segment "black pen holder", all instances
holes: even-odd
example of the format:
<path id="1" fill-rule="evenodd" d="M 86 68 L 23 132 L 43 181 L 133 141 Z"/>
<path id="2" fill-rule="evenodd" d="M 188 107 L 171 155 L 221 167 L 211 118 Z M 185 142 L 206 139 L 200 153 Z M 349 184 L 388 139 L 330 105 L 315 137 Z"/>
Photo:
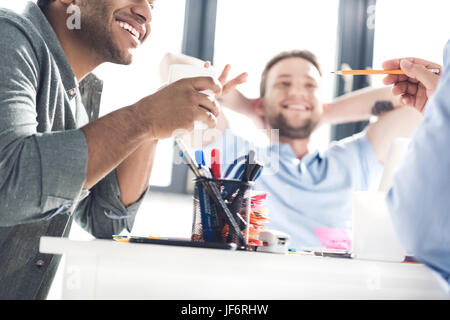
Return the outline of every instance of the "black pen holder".
<path id="1" fill-rule="evenodd" d="M 240 248 L 247 248 L 248 242 L 250 211 L 250 191 L 255 182 L 247 182 L 239 180 L 223 179 L 200 178 L 194 180 L 195 184 L 193 203 L 193 213 L 192 236 L 192 241 L 203 241 L 225 243 L 235 243 Z M 217 188 L 218 193 L 211 192 L 211 188 Z M 218 197 L 214 195 L 220 195 L 220 201 Z"/>

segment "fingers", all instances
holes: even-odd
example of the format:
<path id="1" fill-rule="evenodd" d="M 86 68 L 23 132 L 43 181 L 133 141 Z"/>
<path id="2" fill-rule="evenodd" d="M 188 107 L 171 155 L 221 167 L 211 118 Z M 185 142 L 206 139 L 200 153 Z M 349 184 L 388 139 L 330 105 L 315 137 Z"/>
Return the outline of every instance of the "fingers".
<path id="1" fill-rule="evenodd" d="M 418 89 L 418 85 L 416 84 L 411 83 L 407 81 L 403 81 L 398 83 L 392 88 L 392 93 L 395 95 L 401 95 L 405 94 L 414 95 L 417 93 Z"/>
<path id="2" fill-rule="evenodd" d="M 224 68 L 224 69 L 218 79 L 219 82 L 223 85 L 224 85 L 228 76 L 229 72 L 231 68 L 231 67 L 228 63 Z"/>
<path id="3" fill-rule="evenodd" d="M 408 81 L 409 79 L 410 78 L 406 75 L 395 75 L 389 74 L 391 75 L 387 75 L 383 80 L 383 82 L 385 85 L 389 85 L 404 81 Z M 417 82 L 416 80 L 415 82 Z"/>
<path id="4" fill-rule="evenodd" d="M 403 60 L 399 63 L 401 68 L 405 73 L 405 74 L 411 78 L 419 81 L 428 89 L 433 89 L 436 87 L 440 77 L 434 73 L 429 71 L 427 67 L 421 64 L 415 63 L 408 60 Z"/>
<path id="5" fill-rule="evenodd" d="M 417 93 L 415 96 L 415 103 L 414 105 L 418 111 L 423 112 L 423 110 L 428 100 L 428 96 L 426 90 L 426 88 L 422 85 L 424 84 L 419 84 L 418 87 Z"/>
<path id="6" fill-rule="evenodd" d="M 401 95 L 401 100 L 403 104 L 415 107 L 418 110 L 422 112 L 429 98 L 437 87 L 439 81 L 440 75 L 432 72 L 428 69 L 436 69 L 441 70 L 441 66 L 435 63 L 425 60 L 417 58 L 408 57 L 406 58 L 386 60 L 381 66 L 386 70 L 401 69 L 404 73 L 404 75 L 387 75 L 383 80 L 384 85 L 393 85 L 392 89 L 392 93 L 397 96 Z"/>
<path id="7" fill-rule="evenodd" d="M 188 130 L 192 130 L 194 125 L 194 121 L 200 121 L 212 128 L 217 126 L 217 118 L 220 114 L 220 108 L 214 97 L 216 93 L 220 94 L 221 90 L 221 86 L 211 77 L 182 78 L 169 86 L 173 86 L 175 91 L 169 94 L 176 102 L 171 105 L 175 107 L 172 112 L 169 111 L 166 113 L 172 117 L 176 117 L 179 119 L 177 123 L 178 128 L 183 128 Z"/>
<path id="8" fill-rule="evenodd" d="M 426 90 L 419 90 L 419 84 L 415 83 L 411 83 L 407 81 L 403 81 L 394 85 L 392 89 L 393 96 L 401 96 L 401 101 L 404 105 L 415 106 L 419 109 L 421 109 L 423 105 L 417 105 L 417 102 L 423 100 L 423 94 Z M 418 100 L 419 95 L 422 97 Z"/>
<path id="9" fill-rule="evenodd" d="M 222 90 L 222 93 L 223 95 L 229 92 L 234 89 L 234 88 L 240 84 L 245 83 L 247 80 L 248 74 L 245 72 L 243 73 L 231 80 L 227 82 L 224 86 Z"/>
<path id="10" fill-rule="evenodd" d="M 422 59 L 413 57 L 404 57 L 406 58 L 401 58 L 388 60 L 382 63 L 382 68 L 385 70 L 391 70 L 400 69 L 400 65 L 401 61 L 406 60 L 407 60 L 415 64 L 420 64 L 424 66 L 428 69 L 441 69 L 440 65 L 436 63 Z"/>
<path id="11" fill-rule="evenodd" d="M 387 75 L 383 80 L 384 85 L 389 85 L 397 83 L 402 81 L 406 81 L 408 80 L 408 76 L 404 75 Z M 382 68 L 385 70 L 395 70 L 400 69 L 400 61 L 403 59 L 392 59 L 390 60 L 384 61 L 382 64 Z"/>
<path id="12" fill-rule="evenodd" d="M 424 66 L 425 68 L 430 69 L 437 69 L 441 70 L 441 66 L 439 64 L 426 60 L 418 58 L 410 57 L 411 58 L 401 59 L 402 60 L 408 60 L 415 64 L 419 64 Z"/>
<path id="13" fill-rule="evenodd" d="M 407 94 L 406 94 L 402 95 L 402 96 L 401 100 L 404 105 L 413 106 L 415 105 L 416 99 L 415 101 L 415 96 L 411 96 Z"/>
<path id="14" fill-rule="evenodd" d="M 198 104 L 194 106 L 192 110 L 194 121 L 200 121 L 206 124 L 210 128 L 215 128 L 217 125 L 217 118 L 220 112 L 219 107 L 216 103 L 215 100 L 211 101 L 206 94 L 198 93 L 197 99 Z M 192 126 L 195 124 L 191 123 Z M 193 127 L 190 127 L 191 130 Z"/>
<path id="15" fill-rule="evenodd" d="M 220 108 L 218 104 L 217 104 L 215 100 L 211 100 L 208 95 L 199 92 L 199 93 L 196 94 L 196 106 L 197 106 L 211 113 L 215 116 L 218 117 L 220 113 Z"/>
<path id="16" fill-rule="evenodd" d="M 217 117 L 210 112 L 204 109 L 199 107 L 194 110 L 194 118 L 196 121 L 200 121 L 204 123 L 210 128 L 215 128 L 217 125 Z"/>
<path id="17" fill-rule="evenodd" d="M 441 65 L 422 59 L 410 57 L 406 57 L 408 58 L 393 59 L 385 61 L 382 65 L 382 69 L 389 70 L 400 69 L 404 71 L 405 75 L 388 75 L 383 79 L 383 83 L 386 85 L 394 84 L 403 81 L 417 82 L 421 82 L 428 88 L 435 86 L 440 76 L 431 72 L 427 69 L 436 69 L 441 70 Z"/>
<path id="18" fill-rule="evenodd" d="M 212 77 L 194 77 L 196 78 L 181 79 L 186 81 L 190 81 L 193 88 L 198 91 L 202 91 L 211 90 L 215 95 L 219 95 L 222 91 L 222 85 L 214 80 Z"/>
<path id="19" fill-rule="evenodd" d="M 200 106 L 213 114 L 213 115 L 218 116 L 220 112 L 220 109 L 213 97 L 217 94 L 220 94 L 222 90 L 220 85 L 211 77 L 197 77 L 193 78 L 186 78 L 179 80 L 171 85 L 176 85 L 182 88 L 188 89 L 188 91 L 185 91 L 184 102 L 186 102 L 191 106 Z"/>
<path id="20" fill-rule="evenodd" d="M 223 85 L 222 94 L 223 96 L 232 90 L 238 85 L 243 83 L 247 81 L 248 74 L 246 72 L 242 73 L 233 79 L 227 82 L 227 80 L 231 67 L 228 63 L 224 68 L 221 74 L 218 79 L 218 81 Z"/>

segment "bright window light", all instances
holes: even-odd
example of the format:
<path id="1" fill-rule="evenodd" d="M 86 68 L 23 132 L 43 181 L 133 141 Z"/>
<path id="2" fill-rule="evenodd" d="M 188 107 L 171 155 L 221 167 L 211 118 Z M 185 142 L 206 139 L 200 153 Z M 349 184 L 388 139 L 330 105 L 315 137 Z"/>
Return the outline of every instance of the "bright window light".
<path id="1" fill-rule="evenodd" d="M 219 69 L 229 62 L 232 66 L 231 77 L 245 71 L 249 73 L 248 82 L 238 88 L 249 98 L 259 98 L 259 86 L 260 76 L 267 61 L 279 52 L 296 49 L 307 49 L 316 54 L 323 70 L 323 77 L 322 96 L 325 103 L 331 101 L 334 95 L 335 79 L 330 72 L 335 70 L 338 11 L 339 0 L 280 0 L 276 1 L 268 0 L 218 0 L 218 6 L 215 45 L 214 65 Z M 227 113 L 232 117 L 230 124 L 234 123 L 233 129 L 239 134 L 249 137 L 248 127 L 252 127 L 253 123 L 245 118 L 232 112 Z M 310 147 L 314 150 L 329 145 L 329 126 L 324 126 L 313 135 Z M 254 129 L 255 134 L 250 138 L 256 140 L 262 138 Z M 239 132 L 243 127 L 246 132 Z"/>
<path id="2" fill-rule="evenodd" d="M 375 39 L 373 69 L 381 68 L 382 62 L 393 58 L 412 57 L 417 57 L 438 63 L 442 65 L 443 61 L 443 49 L 445 45 L 450 38 L 450 21 L 448 17 L 450 10 L 450 2 L 445 0 L 430 0 L 426 1 L 420 0 L 377 0 L 375 30 Z M 371 81 L 374 86 L 382 86 L 382 77 L 374 76 Z"/>

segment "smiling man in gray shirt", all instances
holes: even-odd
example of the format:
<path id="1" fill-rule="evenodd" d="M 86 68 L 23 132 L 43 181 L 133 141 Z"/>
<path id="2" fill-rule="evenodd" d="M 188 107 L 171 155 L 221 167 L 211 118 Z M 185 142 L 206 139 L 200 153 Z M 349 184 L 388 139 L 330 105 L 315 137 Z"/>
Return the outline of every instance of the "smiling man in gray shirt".
<path id="1" fill-rule="evenodd" d="M 176 129 L 192 129 L 195 121 L 205 122 L 211 127 L 215 126 L 219 107 L 198 91 L 209 89 L 220 95 L 221 87 L 210 78 L 201 77 L 181 80 L 135 103 L 97 119 L 102 82 L 89 73 L 99 65 L 106 62 L 130 65 L 135 50 L 146 40 L 150 32 L 151 11 L 154 0 L 39 0 L 38 4 L 30 2 L 21 15 L 5 9 L 0 9 L 0 265 L 0 299 L 41 299 L 46 297 L 59 261 L 57 256 L 39 254 L 39 239 L 43 236 L 67 236 L 73 218 L 97 238 L 108 238 L 124 229 L 131 229 L 138 208 L 147 190 L 157 141 L 170 136 Z M 74 18 L 73 14 L 79 14 L 79 27 L 71 28 L 68 19 Z"/>

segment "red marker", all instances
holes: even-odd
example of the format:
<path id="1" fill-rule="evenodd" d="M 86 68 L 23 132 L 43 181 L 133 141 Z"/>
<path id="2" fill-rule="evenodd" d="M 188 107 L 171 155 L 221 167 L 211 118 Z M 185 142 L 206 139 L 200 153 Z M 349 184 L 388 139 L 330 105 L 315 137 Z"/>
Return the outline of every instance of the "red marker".
<path id="1" fill-rule="evenodd" d="M 213 176 L 216 179 L 220 179 L 221 177 L 221 173 L 220 162 L 221 164 L 220 150 L 218 149 L 213 149 L 211 152 L 211 168 Z"/>

